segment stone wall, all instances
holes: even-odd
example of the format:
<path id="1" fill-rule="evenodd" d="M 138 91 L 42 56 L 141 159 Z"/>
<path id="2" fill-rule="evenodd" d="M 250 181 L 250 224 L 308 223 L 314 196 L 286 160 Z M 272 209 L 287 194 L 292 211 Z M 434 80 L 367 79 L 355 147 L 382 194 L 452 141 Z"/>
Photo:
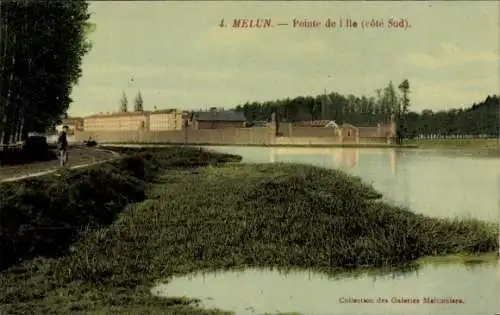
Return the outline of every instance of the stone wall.
<path id="1" fill-rule="evenodd" d="M 331 145 L 340 144 L 341 142 L 339 138 L 314 137 L 276 137 L 275 145 L 302 145 L 306 146 L 311 145 Z"/>
<path id="2" fill-rule="evenodd" d="M 377 138 L 382 137 L 385 130 L 384 130 L 382 126 L 377 126 L 379 127 L 358 127 L 359 132 L 359 136 L 362 138 Z"/>
<path id="3" fill-rule="evenodd" d="M 289 123 L 284 123 L 279 125 L 279 131 L 281 134 L 281 136 L 288 137 L 334 137 L 339 136 L 335 128 L 319 127 L 296 126 Z M 372 127 L 356 127 L 360 138 L 386 138 L 395 135 L 394 127 L 390 124 L 382 124 Z"/>
<path id="4" fill-rule="evenodd" d="M 387 143 L 389 133 L 387 128 L 367 127 L 364 130 L 363 127 L 359 128 L 359 136 L 347 137 L 333 128 L 305 127 L 292 126 L 291 124 L 284 124 L 280 126 L 280 136 L 275 137 L 275 126 L 266 127 L 244 128 L 210 129 L 199 130 L 188 128 L 184 130 L 152 131 L 148 130 L 128 131 L 96 131 L 92 132 L 84 131 L 76 131 L 74 136 L 76 141 L 88 140 L 91 138 L 99 143 L 180 143 L 203 144 L 266 145 L 271 145 L 275 144 L 282 145 L 309 145 L 313 144 L 320 145 L 336 144 L 346 142 L 375 143 Z"/>
<path id="5" fill-rule="evenodd" d="M 200 121 L 196 120 L 192 123 L 194 124 L 194 128 L 192 129 L 214 129 L 235 128 L 242 128 L 243 126 L 243 122 L 225 121 L 217 122 L 219 121 Z"/>
<path id="6" fill-rule="evenodd" d="M 321 137 L 332 138 L 337 137 L 336 130 L 335 128 L 315 127 L 307 127 L 299 126 L 283 125 L 284 129 L 287 129 L 286 132 L 283 132 L 283 136 L 296 137 Z M 280 130 L 281 132 L 281 127 Z"/>
<path id="7" fill-rule="evenodd" d="M 163 142 L 180 143 L 195 143 L 203 144 L 207 143 L 222 144 L 234 144 L 265 145 L 274 143 L 274 128 L 231 128 L 229 129 L 214 129 L 202 130 L 188 129 L 176 131 L 150 131 L 146 130 L 138 131 L 131 131 L 113 132 L 109 131 L 93 132 L 79 132 L 75 133 L 75 138 L 79 141 L 88 140 L 90 137 L 99 143 L 132 143 L 136 142 L 145 143 L 159 143 Z"/>

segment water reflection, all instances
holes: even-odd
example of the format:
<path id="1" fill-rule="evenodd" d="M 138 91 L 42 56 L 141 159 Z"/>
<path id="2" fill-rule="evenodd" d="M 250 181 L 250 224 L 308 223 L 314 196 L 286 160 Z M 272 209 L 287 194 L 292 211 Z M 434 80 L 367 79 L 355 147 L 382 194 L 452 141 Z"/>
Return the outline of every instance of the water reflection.
<path id="1" fill-rule="evenodd" d="M 218 308 L 241 314 L 255 314 L 289 312 L 296 312 L 304 314 L 382 314 L 386 315 L 397 314 L 464 314 L 494 314 L 500 310 L 499 292 L 500 282 L 490 275 L 495 274 L 496 263 L 478 265 L 428 265 L 414 272 L 396 276 L 392 275 L 378 276 L 362 274 L 355 278 L 345 277 L 333 279 L 325 275 L 306 271 L 283 273 L 277 270 L 247 269 L 248 270 L 193 275 L 177 278 L 166 284 L 161 284 L 151 290 L 156 295 L 173 297 L 182 296 L 202 299 L 201 306 L 205 308 Z"/>
<path id="2" fill-rule="evenodd" d="M 363 148 L 280 148 L 252 147 L 209 147 L 214 150 L 236 154 L 243 156 L 243 162 L 292 162 L 309 164 L 329 168 L 339 168 L 362 178 L 384 194 L 386 201 L 409 207 L 413 211 L 433 216 L 446 217 L 472 217 L 497 223 L 500 219 L 500 213 L 499 209 L 500 201 L 499 195 L 500 171 L 500 159 L 490 159 L 454 156 L 433 151 L 413 149 Z"/>
<path id="3" fill-rule="evenodd" d="M 269 162 L 289 162 L 308 163 L 324 167 L 348 167 L 353 168 L 357 166 L 359 159 L 360 148 L 339 148 L 335 149 L 327 148 L 269 148 Z"/>

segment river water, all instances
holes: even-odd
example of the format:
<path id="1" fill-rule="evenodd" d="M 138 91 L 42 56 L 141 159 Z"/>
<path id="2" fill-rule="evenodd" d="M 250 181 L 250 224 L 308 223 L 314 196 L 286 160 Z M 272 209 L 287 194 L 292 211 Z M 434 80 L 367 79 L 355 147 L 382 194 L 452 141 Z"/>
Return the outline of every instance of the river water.
<path id="1" fill-rule="evenodd" d="M 485 263 L 470 265 L 454 263 L 428 264 L 421 267 L 417 272 L 407 273 L 403 277 L 366 275 L 354 278 L 348 276 L 335 280 L 306 271 L 284 274 L 270 270 L 250 270 L 200 275 L 191 275 L 174 279 L 153 289 L 156 294 L 167 296 L 184 296 L 203 299 L 201 306 L 209 308 L 215 307 L 241 314 L 257 314 L 285 312 L 297 312 L 301 314 L 338 314 L 342 315 L 379 314 L 389 315 L 396 314 L 494 314 L 500 311 L 500 261 L 490 261 Z M 338 148 L 294 148 L 232 147 L 207 147 L 216 151 L 241 155 L 244 162 L 272 163 L 277 162 L 297 162 L 329 168 L 339 168 L 360 177 L 380 191 L 388 202 L 404 205 L 416 212 L 436 217 L 471 217 L 494 222 L 500 222 L 500 159 L 459 156 L 445 152 L 414 149 Z M 441 299 L 455 299 L 432 304 L 424 303 L 425 297 Z"/>

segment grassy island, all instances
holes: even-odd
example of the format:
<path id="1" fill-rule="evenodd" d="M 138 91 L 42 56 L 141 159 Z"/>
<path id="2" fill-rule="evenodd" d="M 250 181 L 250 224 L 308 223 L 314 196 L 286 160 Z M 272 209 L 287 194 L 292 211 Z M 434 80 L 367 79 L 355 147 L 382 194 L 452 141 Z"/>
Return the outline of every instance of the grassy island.
<path id="1" fill-rule="evenodd" d="M 159 280 L 196 271 L 246 267 L 307 268 L 329 273 L 366 268 L 392 268 L 407 265 L 425 256 L 477 254 L 498 251 L 498 231 L 493 224 L 476 220 L 448 220 L 427 217 L 380 201 L 381 194 L 360 180 L 340 171 L 296 164 L 239 164 L 236 156 L 212 153 L 197 149 L 172 147 L 154 150 L 115 149 L 126 155 L 122 160 L 88 170 L 64 173 L 59 176 L 2 185 L 0 191 L 9 203 L 3 205 L 1 226 L 2 252 L 19 258 L 6 266 L 0 275 L 0 314 L 223 314 L 222 312 L 197 309 L 185 299 L 153 297 L 149 290 Z M 59 230 L 40 229 L 45 225 L 60 226 Z M 75 240 L 69 251 L 69 240 Z"/>

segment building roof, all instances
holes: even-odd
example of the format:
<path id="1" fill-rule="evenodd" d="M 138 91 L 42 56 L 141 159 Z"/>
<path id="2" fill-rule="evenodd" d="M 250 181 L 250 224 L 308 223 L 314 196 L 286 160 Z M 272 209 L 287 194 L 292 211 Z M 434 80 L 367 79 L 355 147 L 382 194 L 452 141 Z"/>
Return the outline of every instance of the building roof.
<path id="1" fill-rule="evenodd" d="M 323 126 L 325 127 L 333 127 L 338 128 L 338 124 L 334 121 L 330 121 Z"/>
<path id="2" fill-rule="evenodd" d="M 162 114 L 167 113 L 167 114 L 171 113 L 175 113 L 180 112 L 176 109 L 160 109 L 151 111 L 150 110 L 150 114 Z"/>
<path id="3" fill-rule="evenodd" d="M 223 121 L 242 122 L 246 121 L 244 114 L 242 112 L 228 111 L 208 111 L 206 112 L 199 112 L 195 113 L 195 117 L 194 115 L 195 120 L 202 121 Z"/>
<path id="4" fill-rule="evenodd" d="M 303 127 L 307 126 L 312 127 L 323 127 L 331 121 L 328 120 L 306 120 L 308 121 L 303 121 L 295 122 L 294 125 L 299 126 L 303 126 Z"/>
<path id="5" fill-rule="evenodd" d="M 69 117 L 67 118 L 62 120 L 62 123 L 65 124 L 78 124 L 83 122 L 83 118 L 81 117 Z"/>
<path id="6" fill-rule="evenodd" d="M 113 117 L 134 116 L 144 116 L 157 114 L 174 113 L 181 113 L 176 109 L 161 109 L 159 110 L 134 112 L 136 111 L 128 112 L 121 112 L 103 113 L 99 113 L 91 115 L 88 116 L 83 118 L 105 117 Z"/>
<path id="7" fill-rule="evenodd" d="M 143 116 L 147 114 L 147 112 L 114 112 L 112 113 L 99 113 L 87 116 L 87 117 L 84 118 L 103 117 L 113 117 L 132 116 Z"/>

